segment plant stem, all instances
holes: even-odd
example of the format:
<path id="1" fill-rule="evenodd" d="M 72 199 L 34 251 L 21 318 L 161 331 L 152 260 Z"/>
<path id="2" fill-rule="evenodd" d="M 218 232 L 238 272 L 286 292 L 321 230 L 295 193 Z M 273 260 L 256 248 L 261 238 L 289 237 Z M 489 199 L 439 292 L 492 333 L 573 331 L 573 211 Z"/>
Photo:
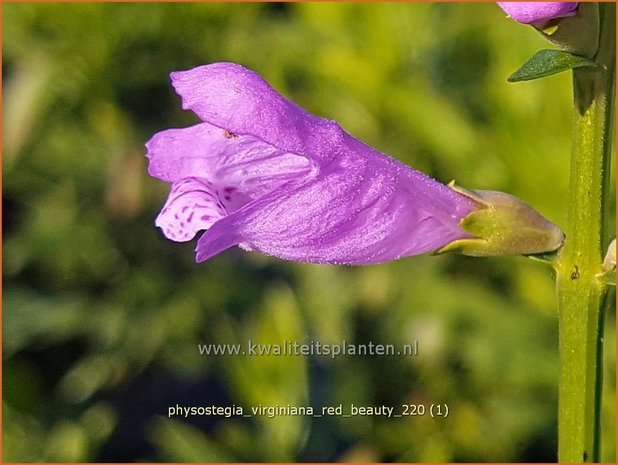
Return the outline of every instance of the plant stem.
<path id="1" fill-rule="evenodd" d="M 567 241 L 560 255 L 557 267 L 557 283 L 560 323 L 559 454 L 559 462 L 598 462 L 600 451 L 599 432 L 602 379 L 603 303 L 606 286 L 595 276 L 602 270 L 603 248 L 609 244 L 607 226 L 614 101 L 615 69 L 615 3 L 600 3 L 600 47 L 595 59 L 602 66 L 595 69 L 573 69 L 574 96 L 573 135 L 570 187 L 568 201 Z"/>

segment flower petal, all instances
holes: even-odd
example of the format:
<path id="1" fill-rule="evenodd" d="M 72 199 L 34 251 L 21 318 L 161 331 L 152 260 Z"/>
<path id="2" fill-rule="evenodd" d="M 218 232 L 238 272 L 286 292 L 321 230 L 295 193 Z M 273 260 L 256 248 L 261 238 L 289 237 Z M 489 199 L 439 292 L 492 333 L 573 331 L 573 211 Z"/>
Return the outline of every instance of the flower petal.
<path id="1" fill-rule="evenodd" d="M 287 153 L 250 135 L 241 136 L 207 123 L 202 123 L 189 128 L 165 130 L 156 134 L 146 144 L 149 161 L 149 174 L 164 181 L 173 182 L 183 178 L 197 175 L 209 179 L 222 187 L 243 188 L 250 197 L 258 196 L 295 177 L 307 175 L 315 169 L 310 160 L 303 156 Z"/>
<path id="2" fill-rule="evenodd" d="M 251 136 L 238 136 L 206 123 L 187 128 L 166 130 L 158 133 L 146 144 L 150 175 L 173 183 L 172 191 L 155 224 L 162 228 L 167 238 L 177 241 L 187 241 L 192 239 L 198 231 L 207 229 L 217 220 L 241 207 L 255 198 L 259 197 L 296 178 L 310 176 L 315 168 L 307 158 L 283 152 Z"/>
<path id="3" fill-rule="evenodd" d="M 224 128 L 237 135 L 251 134 L 272 146 L 286 152 L 304 155 L 319 163 L 325 163 L 335 158 L 340 147 L 344 140 L 344 132 L 336 122 L 317 117 L 307 112 L 278 93 L 258 74 L 234 63 L 214 63 L 189 70 L 171 73 L 172 84 L 177 92 L 182 98 L 184 109 L 189 109 L 196 113 L 202 120 L 219 127 Z"/>
<path id="4" fill-rule="evenodd" d="M 509 17 L 520 23 L 529 24 L 544 23 L 550 20 L 565 17 L 577 15 L 578 2 L 497 2 L 500 8 L 507 13 Z"/>
<path id="5" fill-rule="evenodd" d="M 356 151 L 341 155 L 341 163 L 332 165 L 318 177 L 307 182 L 284 186 L 268 195 L 256 200 L 218 222 L 199 239 L 197 249 L 197 261 L 203 261 L 229 247 L 239 244 L 244 248 L 295 261 L 340 264 L 364 264 L 377 263 L 435 250 L 456 239 L 470 236 L 459 228 L 459 220 L 476 207 L 471 201 L 422 174 L 384 156 L 373 156 L 374 150 L 354 140 Z"/>
<path id="6" fill-rule="evenodd" d="M 173 184 L 172 193 L 157 223 L 174 240 L 187 240 L 199 229 L 207 229 L 197 244 L 197 261 L 203 261 L 234 245 L 287 259 L 315 263 L 360 264 L 376 263 L 435 250 L 456 239 L 471 237 L 459 227 L 460 220 L 479 207 L 467 197 L 356 140 L 333 122 L 310 114 L 284 98 L 254 72 L 232 63 L 218 63 L 172 74 L 173 85 L 183 99 L 183 107 L 194 110 L 204 122 L 191 128 L 164 131 L 154 136 L 148 144 L 149 173 Z M 211 218 L 189 225 L 188 216 L 194 210 Z"/>
<path id="7" fill-rule="evenodd" d="M 198 178 L 185 178 L 173 184 L 172 189 L 162 210 L 155 221 L 156 226 L 161 228 L 167 238 L 178 242 L 190 241 L 199 230 L 207 229 L 218 220 L 224 217 L 227 213 L 217 195 L 215 186 L 208 179 Z"/>

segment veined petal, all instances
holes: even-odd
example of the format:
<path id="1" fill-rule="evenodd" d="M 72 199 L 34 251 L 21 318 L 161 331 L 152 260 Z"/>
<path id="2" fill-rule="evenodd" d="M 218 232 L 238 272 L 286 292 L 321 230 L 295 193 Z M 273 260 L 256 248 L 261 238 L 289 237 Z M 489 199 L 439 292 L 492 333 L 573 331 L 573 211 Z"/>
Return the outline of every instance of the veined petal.
<path id="1" fill-rule="evenodd" d="M 227 213 L 217 195 L 215 186 L 208 179 L 194 178 L 185 178 L 173 184 L 172 189 L 162 210 L 155 221 L 156 226 L 161 228 L 167 238 L 178 242 L 183 242 L 191 240 L 199 230 L 207 229 L 218 220 L 224 217 Z"/>

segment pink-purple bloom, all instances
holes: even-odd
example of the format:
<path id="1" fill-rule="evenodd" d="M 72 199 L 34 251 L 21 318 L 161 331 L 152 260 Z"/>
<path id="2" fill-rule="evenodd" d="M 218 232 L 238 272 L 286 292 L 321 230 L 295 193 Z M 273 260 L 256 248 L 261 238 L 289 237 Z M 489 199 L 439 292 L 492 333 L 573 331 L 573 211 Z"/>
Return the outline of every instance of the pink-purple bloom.
<path id="1" fill-rule="evenodd" d="M 182 99 L 183 108 L 192 110 L 203 121 L 191 127 L 160 131 L 148 142 L 149 174 L 171 184 L 171 193 L 155 222 L 168 239 L 181 242 L 191 240 L 199 231 L 205 230 L 197 242 L 196 261 L 201 262 L 233 246 L 295 261 L 338 264 L 371 264 L 437 250 L 455 240 L 472 237 L 460 228 L 460 220 L 479 207 L 467 197 L 360 142 L 342 130 L 336 122 L 314 116 L 282 96 L 256 73 L 234 63 L 214 63 L 189 70 L 170 73 L 173 86 Z"/>
<path id="2" fill-rule="evenodd" d="M 578 2 L 497 2 L 501 9 L 507 13 L 509 17 L 520 23 L 542 26 L 548 22 L 555 19 L 577 15 Z"/>

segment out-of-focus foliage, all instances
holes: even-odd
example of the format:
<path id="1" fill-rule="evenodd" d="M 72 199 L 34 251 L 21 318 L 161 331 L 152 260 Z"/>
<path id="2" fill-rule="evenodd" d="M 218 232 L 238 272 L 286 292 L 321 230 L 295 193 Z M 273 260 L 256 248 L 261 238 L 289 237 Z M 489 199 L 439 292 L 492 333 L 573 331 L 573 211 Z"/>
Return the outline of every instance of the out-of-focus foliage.
<path id="1" fill-rule="evenodd" d="M 377 266 L 357 268 L 301 265 L 232 250 L 197 267 L 192 244 L 168 243 L 152 225 L 168 187 L 147 176 L 143 144 L 157 130 L 194 124 L 196 116 L 182 110 L 168 82 L 168 72 L 216 61 L 235 61 L 256 70 L 285 95 L 316 114 L 338 120 L 352 135 L 445 182 L 455 178 L 462 187 L 508 191 L 530 203 L 558 224 L 564 224 L 570 142 L 570 85 L 568 73 L 524 85 L 506 83 L 508 75 L 545 43 L 533 30 L 507 20 L 495 4 L 351 4 L 347 3 L 275 4 L 3 4 L 3 274 L 3 327 L 4 461 L 433 461 L 555 461 L 557 408 L 557 321 L 552 275 L 547 266 L 521 258 L 476 259 L 457 256 L 417 257 Z M 170 417 L 170 406 L 332 406 L 357 405 L 448 404 L 450 413 L 447 419 L 363 417 Z M 200 356 L 197 344 L 303 341 L 398 344 L 419 340 L 420 355 L 415 357 L 284 357 Z M 615 460 L 614 307 L 608 312 L 603 458 Z"/>

